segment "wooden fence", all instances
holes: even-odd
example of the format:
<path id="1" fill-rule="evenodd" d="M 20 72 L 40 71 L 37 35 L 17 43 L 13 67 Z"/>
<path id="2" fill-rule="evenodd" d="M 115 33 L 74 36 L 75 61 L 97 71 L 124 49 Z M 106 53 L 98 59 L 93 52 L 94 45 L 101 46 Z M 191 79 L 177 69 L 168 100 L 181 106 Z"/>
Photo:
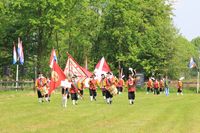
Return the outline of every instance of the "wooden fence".
<path id="1" fill-rule="evenodd" d="M 35 90 L 34 81 L 17 81 L 19 82 L 15 81 L 0 81 L 0 90 L 19 90 L 30 89 L 28 90 L 32 89 Z"/>

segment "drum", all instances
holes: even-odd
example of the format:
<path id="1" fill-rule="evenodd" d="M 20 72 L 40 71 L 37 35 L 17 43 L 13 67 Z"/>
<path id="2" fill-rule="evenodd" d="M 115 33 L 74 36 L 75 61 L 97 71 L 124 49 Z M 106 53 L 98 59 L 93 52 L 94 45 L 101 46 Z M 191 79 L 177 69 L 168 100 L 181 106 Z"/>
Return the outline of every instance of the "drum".
<path id="1" fill-rule="evenodd" d="M 113 95 L 117 95 L 118 91 L 115 85 L 113 85 L 108 88 L 110 89 L 108 89 L 112 96 Z"/>

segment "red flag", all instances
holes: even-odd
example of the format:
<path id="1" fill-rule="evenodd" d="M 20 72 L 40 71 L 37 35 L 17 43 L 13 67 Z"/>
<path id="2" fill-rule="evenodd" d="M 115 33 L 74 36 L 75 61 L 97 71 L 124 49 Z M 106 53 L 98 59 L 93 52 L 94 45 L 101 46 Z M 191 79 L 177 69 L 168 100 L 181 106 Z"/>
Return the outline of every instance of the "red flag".
<path id="1" fill-rule="evenodd" d="M 101 74 L 106 74 L 106 73 L 111 71 L 109 66 L 106 61 L 104 57 L 102 57 L 102 58 L 98 63 L 96 66 L 94 71 L 97 77 L 100 78 L 101 76 Z"/>
<path id="2" fill-rule="evenodd" d="M 79 78 L 78 79 L 89 77 L 93 74 L 92 73 L 80 66 L 75 60 L 69 53 L 67 53 L 68 57 L 68 58 L 64 72 L 67 77 L 73 77 L 71 76 L 75 75 Z"/>
<path id="3" fill-rule="evenodd" d="M 64 75 L 63 71 L 56 62 L 57 61 L 54 61 L 53 66 L 53 68 L 51 74 L 51 78 L 50 87 L 49 94 L 51 94 L 51 92 L 57 88 L 59 86 L 60 86 L 62 80 L 65 80 L 66 78 L 65 73 Z"/>

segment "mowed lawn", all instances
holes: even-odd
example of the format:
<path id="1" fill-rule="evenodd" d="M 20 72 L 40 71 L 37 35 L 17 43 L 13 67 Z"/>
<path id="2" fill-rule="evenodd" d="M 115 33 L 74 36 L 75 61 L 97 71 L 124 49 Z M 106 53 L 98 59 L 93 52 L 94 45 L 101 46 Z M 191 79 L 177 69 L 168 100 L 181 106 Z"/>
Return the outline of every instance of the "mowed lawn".
<path id="1" fill-rule="evenodd" d="M 112 105 L 106 105 L 100 92 L 98 92 L 97 101 L 89 102 L 88 92 L 85 92 L 84 100 L 80 100 L 78 105 L 73 106 L 71 100 L 68 101 L 68 107 L 66 108 L 61 107 L 61 94 L 58 92 L 52 95 L 51 99 L 51 103 L 37 103 L 37 95 L 32 91 L 0 91 L 0 133 L 41 133 L 45 132 L 52 133 L 108 133 L 176 133 L 200 133 L 200 94 L 196 94 L 192 92 L 185 93 L 183 96 L 177 96 L 176 93 L 170 93 L 169 97 L 163 94 L 156 96 L 152 94 L 146 95 L 145 92 L 137 92 L 136 97 L 135 105 L 129 105 L 127 98 L 127 92 L 125 92 L 121 95 L 115 96 Z"/>

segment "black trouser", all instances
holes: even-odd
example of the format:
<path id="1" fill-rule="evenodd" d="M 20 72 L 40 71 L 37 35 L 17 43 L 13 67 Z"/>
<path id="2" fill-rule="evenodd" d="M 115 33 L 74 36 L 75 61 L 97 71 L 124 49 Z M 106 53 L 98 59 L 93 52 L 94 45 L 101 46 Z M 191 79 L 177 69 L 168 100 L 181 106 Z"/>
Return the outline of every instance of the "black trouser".
<path id="1" fill-rule="evenodd" d="M 101 88 L 102 92 L 102 96 L 105 96 L 106 94 L 106 89 L 105 88 Z"/>
<path id="2" fill-rule="evenodd" d="M 93 90 L 89 89 L 90 96 L 93 96 L 94 99 L 97 95 L 96 90 Z"/>
<path id="3" fill-rule="evenodd" d="M 148 87 L 147 88 L 147 92 L 151 92 L 150 91 L 152 92 L 153 91 L 152 88 Z"/>
<path id="4" fill-rule="evenodd" d="M 154 88 L 154 94 L 157 94 L 158 96 L 159 92 L 158 88 Z"/>
<path id="5" fill-rule="evenodd" d="M 69 93 L 68 88 L 64 89 L 63 87 L 62 89 L 62 93 L 61 91 L 62 95 L 67 95 L 67 99 L 69 99 L 70 95 L 69 97 Z"/>
<path id="6" fill-rule="evenodd" d="M 84 91 L 79 89 L 81 95 L 83 96 Z"/>
<path id="7" fill-rule="evenodd" d="M 114 97 L 112 96 L 114 95 L 110 95 L 112 94 L 107 90 L 106 91 L 106 99 Z"/>
<path id="8" fill-rule="evenodd" d="M 118 93 L 123 91 L 123 87 L 117 87 Z"/>
<path id="9" fill-rule="evenodd" d="M 43 96 L 40 90 L 38 88 L 37 90 L 38 98 L 43 98 Z"/>
<path id="10" fill-rule="evenodd" d="M 71 93 L 71 100 L 78 100 L 77 93 Z"/>
<path id="11" fill-rule="evenodd" d="M 160 88 L 160 92 L 163 92 L 164 90 L 164 88 Z"/>
<path id="12" fill-rule="evenodd" d="M 134 100 L 135 98 L 135 92 L 134 91 L 132 92 L 128 92 L 128 99 L 131 100 L 131 99 Z"/>
<path id="13" fill-rule="evenodd" d="M 182 89 L 178 88 L 178 92 L 177 90 L 178 93 L 182 93 Z"/>
<path id="14" fill-rule="evenodd" d="M 106 96 L 106 91 L 102 91 L 102 96 Z"/>

